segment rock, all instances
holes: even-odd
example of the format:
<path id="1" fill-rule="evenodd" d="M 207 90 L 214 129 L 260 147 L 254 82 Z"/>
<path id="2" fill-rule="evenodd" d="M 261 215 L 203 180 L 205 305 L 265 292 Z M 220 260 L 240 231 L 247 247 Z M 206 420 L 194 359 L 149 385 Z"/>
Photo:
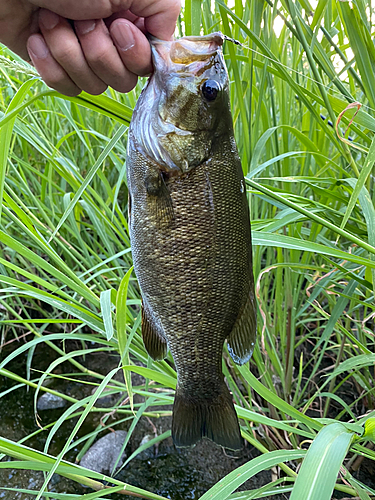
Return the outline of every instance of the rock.
<path id="1" fill-rule="evenodd" d="M 115 465 L 127 435 L 127 431 L 117 431 L 115 432 L 111 432 L 98 440 L 86 453 L 82 458 L 79 465 L 100 473 L 107 474 L 111 473 Z M 125 458 L 125 453 L 123 453 L 116 466 L 117 470 L 123 463 Z"/>
<path id="2" fill-rule="evenodd" d="M 151 447 L 147 448 L 137 455 L 135 458 L 141 460 L 147 460 L 154 457 L 155 455 L 155 447 L 153 444 Z M 139 446 L 141 446 L 147 443 L 152 440 L 155 436 L 153 435 L 148 434 L 143 437 Z"/>
<path id="3" fill-rule="evenodd" d="M 46 392 L 38 399 L 37 404 L 37 409 L 40 410 L 49 410 L 61 408 L 65 407 L 66 403 L 66 400 L 65 400 L 59 396 Z"/>
<path id="4" fill-rule="evenodd" d="M 57 484 L 61 481 L 61 476 L 59 474 L 55 473 L 54 473 L 51 478 L 50 483 L 51 486 L 55 486 Z"/>
<path id="5" fill-rule="evenodd" d="M 112 390 L 110 389 L 112 388 L 105 388 L 101 395 L 97 400 L 95 404 L 96 407 L 101 408 L 109 408 L 115 405 L 119 399 L 119 395 L 117 394 L 105 394 Z M 97 388 L 92 389 L 92 394 L 94 394 L 97 390 Z"/>

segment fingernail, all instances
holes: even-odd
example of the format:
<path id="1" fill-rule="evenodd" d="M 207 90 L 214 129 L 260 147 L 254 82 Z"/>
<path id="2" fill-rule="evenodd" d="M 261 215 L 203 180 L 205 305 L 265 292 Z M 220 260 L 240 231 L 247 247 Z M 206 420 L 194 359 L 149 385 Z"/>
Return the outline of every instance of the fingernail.
<path id="1" fill-rule="evenodd" d="M 79 35 L 84 35 L 94 30 L 96 26 L 96 20 L 85 20 L 81 21 L 77 21 L 74 23 L 75 27 L 76 30 Z"/>
<path id="2" fill-rule="evenodd" d="M 111 34 L 118 48 L 123 51 L 127 51 L 135 45 L 134 35 L 128 23 L 123 21 L 116 20 L 110 28 Z"/>
<path id="3" fill-rule="evenodd" d="M 40 12 L 39 18 L 40 22 L 45 29 L 48 30 L 52 30 L 59 22 L 59 16 L 53 12 L 50 11 L 43 8 Z"/>
<path id="4" fill-rule="evenodd" d="M 38 35 L 34 35 L 36 36 L 31 36 L 28 41 L 27 47 L 30 55 L 30 57 L 34 57 L 38 59 L 44 59 L 49 55 L 49 51 L 47 46 L 42 37 Z"/>

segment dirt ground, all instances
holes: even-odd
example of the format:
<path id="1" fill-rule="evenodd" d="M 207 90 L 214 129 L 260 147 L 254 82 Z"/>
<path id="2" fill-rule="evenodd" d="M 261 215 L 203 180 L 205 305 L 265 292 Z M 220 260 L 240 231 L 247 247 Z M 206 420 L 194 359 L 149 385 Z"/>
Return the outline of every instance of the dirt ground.
<path id="1" fill-rule="evenodd" d="M 130 462 L 116 477 L 122 481 L 174 500 L 195 500 L 227 474 L 259 454 L 256 449 L 247 444 L 240 453 L 228 453 L 208 440 L 204 440 L 191 449 L 175 449 L 170 437 Z M 34 391 L 22 388 L 11 392 L 0 399 L 0 436 L 17 441 L 38 429 L 34 416 Z M 43 473 L 8 469 L 0 470 L 0 500 L 31 500 L 36 497 L 30 494 L 23 494 L 2 490 L 1 487 L 30 489 L 37 490 L 43 483 Z M 135 450 L 146 436 L 153 437 L 171 429 L 171 417 L 163 417 L 152 421 L 142 416 L 131 438 L 126 450 L 127 457 Z M 85 366 L 105 374 L 117 365 L 118 360 L 105 353 L 93 356 L 87 356 L 84 361 Z M 48 490 L 53 492 L 83 494 L 88 493 L 89 489 L 55 474 Z M 91 388 L 79 383 L 56 380 L 52 388 L 77 398 L 89 396 Z M 68 420 L 61 428 L 52 441 L 49 450 L 49 454 L 58 455 L 77 420 Z M 45 369 L 53 359 L 46 347 L 38 346 L 33 359 L 33 367 L 41 370 Z M 271 471 L 263 471 L 244 484 L 239 490 L 249 490 L 258 488 L 272 481 Z M 365 460 L 358 473 L 358 477 L 370 486 L 375 487 L 375 472 L 373 462 Z M 79 437 L 93 430 L 100 424 L 100 414 L 90 414 L 79 432 Z M 25 377 L 26 355 L 18 357 L 6 368 Z M 56 421 L 64 410 L 60 409 L 39 412 L 43 425 Z M 42 451 L 47 433 L 42 433 L 27 441 L 26 445 Z M 65 458 L 73 463 L 82 445 L 78 445 L 68 452 Z M 1 351 L 0 361 L 14 349 L 18 347 L 16 341 Z M 0 380 L 0 393 L 14 384 L 7 379 Z M 290 495 L 263 497 L 278 500 L 286 500 Z M 121 495 L 111 495 L 113 499 L 127 499 L 134 498 Z M 127 430 L 127 422 L 115 427 L 119 429 Z M 335 493 L 333 498 L 344 498 L 341 494 Z M 71 367 L 65 367 L 71 371 Z"/>

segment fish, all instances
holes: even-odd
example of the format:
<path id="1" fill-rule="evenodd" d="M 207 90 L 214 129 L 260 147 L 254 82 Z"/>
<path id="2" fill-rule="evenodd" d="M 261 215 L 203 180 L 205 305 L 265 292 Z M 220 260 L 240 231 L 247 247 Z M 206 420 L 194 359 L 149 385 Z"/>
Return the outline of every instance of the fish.
<path id="1" fill-rule="evenodd" d="M 191 36 L 166 41 L 150 38 L 154 70 L 136 104 L 128 132 L 127 159 L 127 181 L 129 197 L 129 228 L 134 268 L 142 295 L 142 335 L 145 348 L 153 360 L 162 360 L 170 349 L 176 368 L 177 380 L 172 419 L 172 439 L 177 447 L 193 446 L 204 437 L 226 448 L 239 451 L 244 445 L 232 398 L 222 372 L 223 347 L 226 339 L 229 353 L 236 364 L 242 365 L 250 360 L 256 340 L 256 309 L 252 263 L 251 229 L 246 187 L 234 135 L 229 96 L 229 81 L 222 51 L 224 35 L 217 32 L 203 36 Z"/>

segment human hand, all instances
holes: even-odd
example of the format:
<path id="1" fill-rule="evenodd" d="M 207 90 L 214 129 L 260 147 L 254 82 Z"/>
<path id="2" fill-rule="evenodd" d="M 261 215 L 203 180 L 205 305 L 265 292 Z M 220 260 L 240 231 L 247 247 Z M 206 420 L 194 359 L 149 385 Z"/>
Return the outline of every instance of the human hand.
<path id="1" fill-rule="evenodd" d="M 136 84 L 138 76 L 144 76 L 152 72 L 150 45 L 145 35 L 146 31 L 159 38 L 168 40 L 172 37 L 180 8 L 180 0 L 0 0 L 0 41 L 25 59 L 31 59 L 42 78 L 49 86 L 64 94 L 72 96 L 79 94 L 83 90 L 92 94 L 100 94 L 109 86 L 121 92 L 129 92 Z"/>

